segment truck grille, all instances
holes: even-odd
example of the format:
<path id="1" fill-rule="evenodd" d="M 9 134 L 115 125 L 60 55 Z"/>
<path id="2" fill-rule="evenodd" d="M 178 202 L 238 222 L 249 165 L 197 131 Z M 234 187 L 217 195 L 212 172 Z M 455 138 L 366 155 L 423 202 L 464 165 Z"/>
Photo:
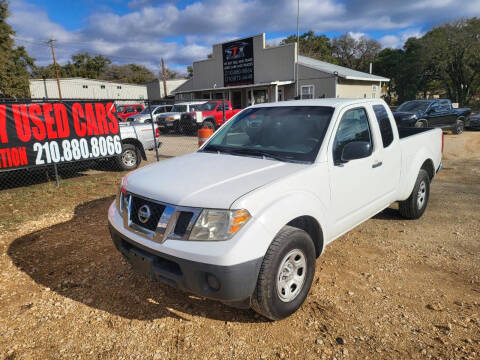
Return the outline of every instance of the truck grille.
<path id="1" fill-rule="evenodd" d="M 127 193 L 127 209 L 123 213 L 125 226 L 136 233 L 155 241 L 162 242 L 167 239 L 187 240 L 194 224 L 198 217 L 202 209 L 200 208 L 195 208 L 175 206 L 164 203 L 146 199 L 136 195 Z"/>
<path id="2" fill-rule="evenodd" d="M 148 201 L 143 198 L 135 197 L 133 195 L 131 205 L 131 221 L 135 224 L 139 226 L 143 227 L 151 231 L 155 231 L 157 227 L 159 221 L 162 214 L 165 209 L 164 205 L 159 204 Z M 139 216 L 139 211 L 143 206 L 147 206 L 151 214 L 146 222 L 142 222 Z"/>

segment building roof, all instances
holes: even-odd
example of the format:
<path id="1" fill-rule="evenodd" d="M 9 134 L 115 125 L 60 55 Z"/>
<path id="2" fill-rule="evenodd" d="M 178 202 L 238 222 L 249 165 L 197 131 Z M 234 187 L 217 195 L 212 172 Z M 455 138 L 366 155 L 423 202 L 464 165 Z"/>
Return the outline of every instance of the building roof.
<path id="1" fill-rule="evenodd" d="M 254 107 L 267 107 L 290 106 L 319 106 L 338 107 L 342 107 L 351 105 L 362 104 L 385 104 L 384 100 L 377 98 L 325 98 L 321 99 L 314 99 L 292 100 L 264 103 L 251 106 Z"/>
<path id="2" fill-rule="evenodd" d="M 298 56 L 298 64 L 306 66 L 327 73 L 341 77 L 350 80 L 373 81 L 380 81 L 387 82 L 391 79 L 383 77 L 359 71 L 326 62 L 303 56 Z"/>
<path id="3" fill-rule="evenodd" d="M 145 86 L 147 85 L 143 84 L 123 83 L 106 80 L 98 79 L 94 79 L 78 77 L 73 77 L 69 78 L 59 78 L 60 82 L 66 82 L 64 81 L 73 82 L 78 82 L 83 81 L 102 83 L 107 83 L 117 85 L 132 86 L 147 87 Z M 30 79 L 30 82 L 38 82 L 51 81 L 55 82 L 58 81 L 54 78 L 50 79 Z"/>

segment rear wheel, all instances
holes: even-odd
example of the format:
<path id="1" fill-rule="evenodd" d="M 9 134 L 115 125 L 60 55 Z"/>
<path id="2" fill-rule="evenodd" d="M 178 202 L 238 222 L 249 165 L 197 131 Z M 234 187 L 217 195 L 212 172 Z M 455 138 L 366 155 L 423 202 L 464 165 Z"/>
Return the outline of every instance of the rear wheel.
<path id="1" fill-rule="evenodd" d="M 453 132 L 457 135 L 460 135 L 464 130 L 465 125 L 463 120 L 458 119 L 456 122 L 456 124 Z"/>
<path id="2" fill-rule="evenodd" d="M 141 161 L 141 158 L 138 149 L 134 145 L 130 144 L 122 144 L 122 153 L 118 156 L 115 159 L 116 164 L 119 169 L 126 171 L 132 170 L 138 167 Z"/>
<path id="3" fill-rule="evenodd" d="M 430 179 L 428 174 L 426 170 L 422 169 L 419 172 L 416 182 L 411 194 L 407 200 L 399 202 L 399 211 L 402 216 L 408 219 L 416 219 L 420 218 L 423 214 L 427 206 L 429 198 L 430 186 Z"/>
<path id="4" fill-rule="evenodd" d="M 173 129 L 174 133 L 179 134 L 183 132 L 184 131 L 181 131 L 180 121 L 176 120 L 178 121 L 175 121 L 173 125 Z"/>
<path id="5" fill-rule="evenodd" d="M 315 271 L 315 248 L 312 240 L 306 231 L 286 225 L 277 235 L 268 249 L 261 267 L 255 291 L 252 297 L 252 307 L 258 313 L 272 320 L 280 320 L 294 313 L 303 303 L 310 289 Z"/>

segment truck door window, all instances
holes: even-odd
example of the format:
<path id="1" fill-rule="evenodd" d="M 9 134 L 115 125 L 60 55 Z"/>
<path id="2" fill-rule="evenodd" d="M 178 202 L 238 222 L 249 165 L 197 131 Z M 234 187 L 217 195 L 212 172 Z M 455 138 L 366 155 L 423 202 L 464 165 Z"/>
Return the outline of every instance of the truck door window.
<path id="1" fill-rule="evenodd" d="M 384 148 L 388 147 L 393 141 L 393 132 L 386 108 L 382 105 L 373 105 L 373 109 L 378 122 L 381 134 L 383 145 Z"/>
<path id="2" fill-rule="evenodd" d="M 225 108 L 225 111 L 230 110 L 230 108 L 228 104 L 229 103 L 225 103 L 223 104 Z M 221 107 L 220 105 L 220 109 L 221 111 Z"/>
<path id="3" fill-rule="evenodd" d="M 355 108 L 357 109 L 348 110 L 343 116 L 338 127 L 333 147 L 333 154 L 334 162 L 340 162 L 344 146 L 353 141 L 365 141 L 370 143 L 372 148 L 373 148 L 368 118 L 364 108 Z"/>

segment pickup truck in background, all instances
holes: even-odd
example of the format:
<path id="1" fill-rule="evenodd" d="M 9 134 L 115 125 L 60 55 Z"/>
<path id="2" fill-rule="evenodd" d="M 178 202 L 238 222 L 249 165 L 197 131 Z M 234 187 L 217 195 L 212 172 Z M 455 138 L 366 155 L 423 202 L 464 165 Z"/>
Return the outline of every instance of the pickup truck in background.
<path id="1" fill-rule="evenodd" d="M 242 110 L 232 108 L 231 102 L 227 100 L 210 100 L 198 107 L 196 111 L 182 114 L 180 120 L 180 131 L 186 133 L 192 133 L 201 127 L 206 127 L 215 130 L 221 126 L 224 122 L 223 117 L 225 113 L 225 122 Z"/>
<path id="2" fill-rule="evenodd" d="M 197 152 L 156 163 L 128 174 L 122 179 L 117 197 L 108 210 L 110 232 L 115 246 L 136 270 L 152 278 L 200 296 L 218 300 L 236 307 L 250 307 L 267 318 L 277 320 L 289 316 L 302 305 L 310 289 L 314 276 L 316 259 L 323 253 L 326 245 L 397 201 L 401 215 L 408 219 L 419 219 L 426 209 L 430 194 L 430 184 L 441 165 L 444 135 L 440 129 L 418 128 L 397 128 L 392 114 L 385 102 L 379 99 L 316 99 L 260 104 L 247 108 L 219 128 Z"/>
<path id="3" fill-rule="evenodd" d="M 172 107 L 172 105 L 152 105 L 151 104 L 150 109 L 148 105 L 141 112 L 135 115 L 131 116 L 126 119 L 127 122 L 148 123 L 151 123 L 152 121 L 150 113 L 151 110 L 151 112 L 156 123 L 156 121 L 157 117 L 161 114 L 170 111 Z"/>
<path id="4" fill-rule="evenodd" d="M 156 138 L 157 148 L 162 144 L 159 140 L 160 132 L 156 124 L 154 127 L 155 130 L 152 129 L 152 124 L 144 123 L 146 124 L 131 122 L 119 122 L 120 135 L 122 143 L 122 153 L 112 159 L 120 170 L 132 170 L 138 167 L 142 160 L 147 160 L 146 151 L 155 149 L 155 142 L 154 138 Z"/>
<path id="5" fill-rule="evenodd" d="M 402 103 L 393 113 L 398 126 L 401 127 L 427 127 L 440 128 L 444 130 L 450 130 L 457 135 L 462 133 L 465 128 L 469 126 L 469 117 L 471 112 L 470 108 L 455 109 L 452 105 L 451 101 L 447 99 L 431 99 L 429 100 L 413 100 Z"/>
<path id="6" fill-rule="evenodd" d="M 199 106 L 205 103 L 205 101 L 196 101 L 194 102 L 190 102 L 178 103 L 174 105 L 172 109 L 168 112 L 158 115 L 156 120 L 161 132 L 163 133 L 167 133 L 173 130 L 176 133 L 181 133 L 180 124 L 181 113 L 191 112 L 195 112 Z"/>

